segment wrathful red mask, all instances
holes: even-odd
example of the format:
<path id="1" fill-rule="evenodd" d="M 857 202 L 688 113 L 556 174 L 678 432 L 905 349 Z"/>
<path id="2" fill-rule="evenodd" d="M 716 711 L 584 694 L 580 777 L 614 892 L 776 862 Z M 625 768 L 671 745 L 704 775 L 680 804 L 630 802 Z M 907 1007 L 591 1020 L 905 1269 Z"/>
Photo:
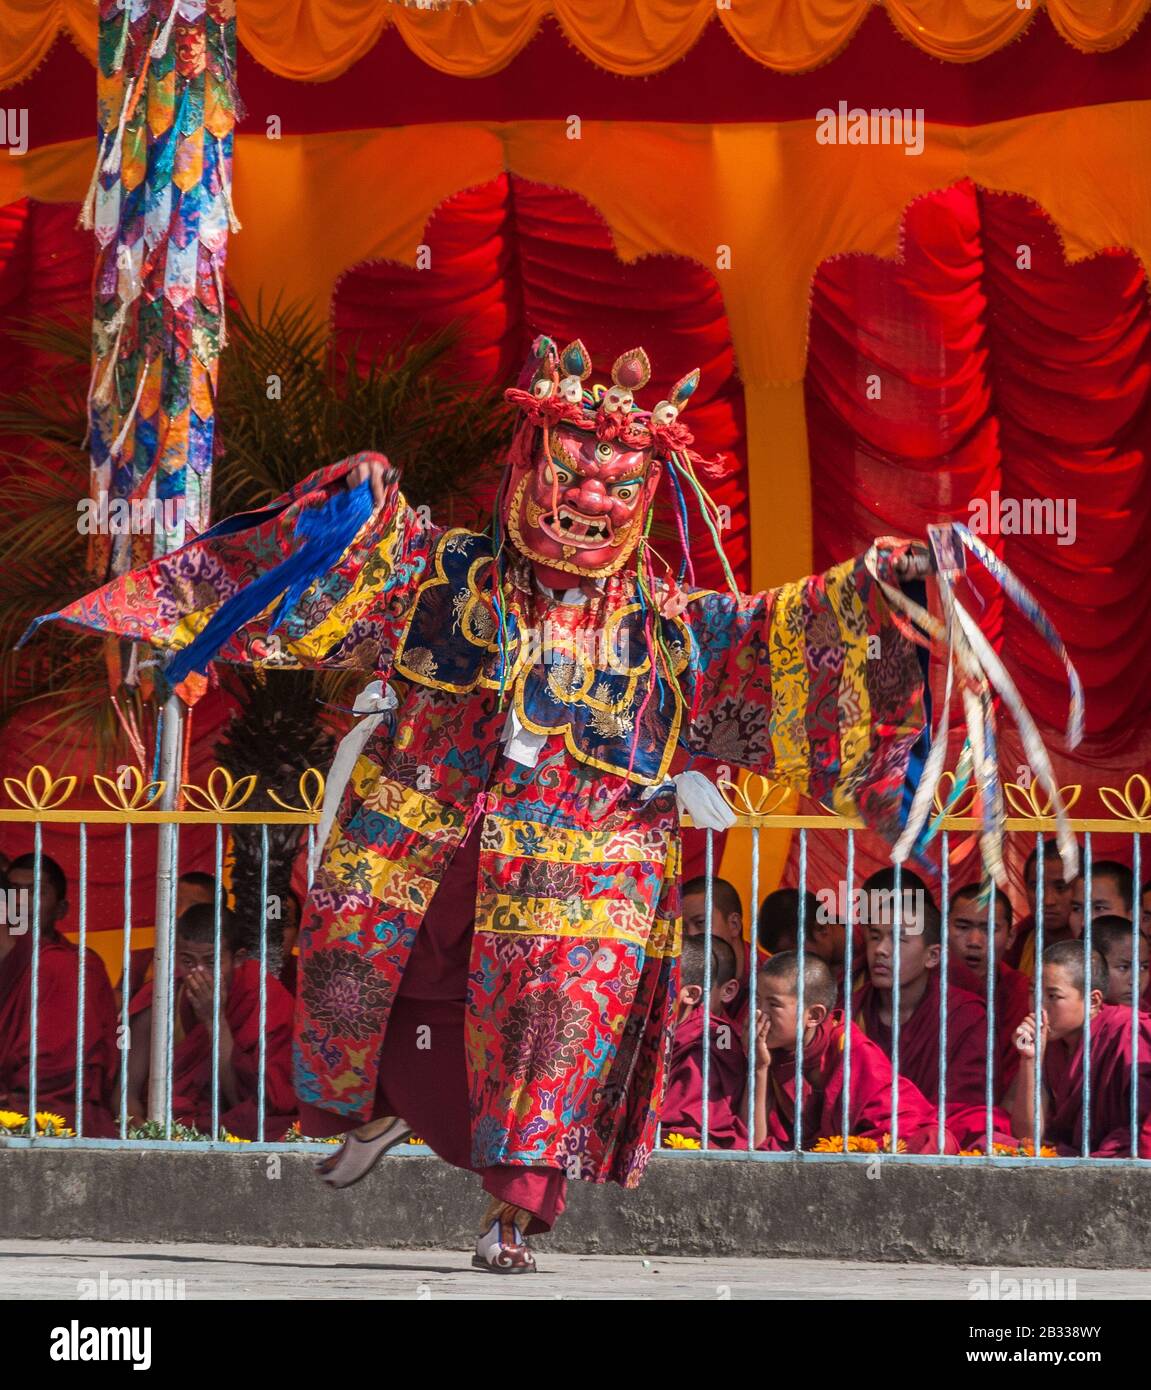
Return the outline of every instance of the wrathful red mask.
<path id="1" fill-rule="evenodd" d="M 533 562 L 542 583 L 560 588 L 566 575 L 596 578 L 616 573 L 627 562 L 642 535 L 646 516 L 662 469 L 649 452 L 564 423 L 536 432 L 537 445 L 528 465 L 513 468 L 506 497 L 504 522 L 517 548 Z"/>

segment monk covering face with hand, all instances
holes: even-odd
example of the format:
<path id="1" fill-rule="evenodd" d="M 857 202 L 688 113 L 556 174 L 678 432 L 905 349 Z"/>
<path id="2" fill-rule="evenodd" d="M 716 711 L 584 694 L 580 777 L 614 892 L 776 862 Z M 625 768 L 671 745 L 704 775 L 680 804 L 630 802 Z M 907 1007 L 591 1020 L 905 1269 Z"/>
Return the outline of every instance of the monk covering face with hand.
<path id="1" fill-rule="evenodd" d="M 1110 985 L 1107 962 L 1099 952 L 1092 950 L 1090 988 L 1088 984 L 1084 944 L 1067 940 L 1046 949 L 1042 960 L 1042 1017 L 1028 1016 L 1017 1030 L 1016 1043 L 1022 1060 L 1008 1099 L 1016 1135 L 1034 1135 L 1033 1102 L 1036 1068 L 1042 1064 L 1039 1115 L 1041 1138 L 1064 1156 L 1083 1153 L 1084 1033 L 1090 1019 L 1091 1104 L 1086 1153 L 1101 1157 L 1131 1157 L 1130 1104 L 1133 1054 L 1130 1009 L 1104 1003 Z M 1151 1158 L 1151 1020 L 1140 1014 L 1138 1021 L 1139 1112 L 1135 1156 Z"/>
<path id="2" fill-rule="evenodd" d="M 795 1147 L 797 1098 L 801 1107 L 803 1148 L 842 1136 L 845 1044 L 850 1033 L 851 1064 L 847 1114 L 848 1134 L 871 1140 L 881 1147 L 888 1146 L 893 1129 L 891 1112 L 892 1070 L 884 1051 L 834 1009 L 837 993 L 835 982 L 825 962 L 813 955 L 803 956 L 804 1004 L 801 1016 L 798 998 L 799 956 L 787 950 L 772 957 L 761 969 L 758 982 L 759 998 L 755 1036 L 755 1144 L 759 1149 L 784 1150 Z M 898 1139 L 911 1152 L 931 1152 L 937 1145 L 936 1109 L 911 1082 L 902 1080 L 899 1092 Z M 801 1028 L 804 1042 L 802 1086 L 797 1084 L 797 1044 Z M 945 1131 L 945 1151 L 955 1152 L 955 1143 Z"/>
<path id="3" fill-rule="evenodd" d="M 258 1099 L 260 965 L 242 955 L 239 926 L 230 910 L 221 907 L 218 1007 L 216 1001 L 215 906 L 195 903 L 177 920 L 175 961 L 177 989 L 172 1070 L 172 1107 L 175 1120 L 209 1134 L 213 1128 L 212 1077 L 214 1050 L 219 1052 L 219 1096 L 216 1109 L 220 1128 L 240 1138 L 256 1139 L 259 1131 Z M 296 1103 L 291 1078 L 292 998 L 277 979 L 266 976 L 266 1058 L 264 1139 L 280 1140 L 295 1118 Z M 149 981 L 131 1001 L 132 1041 L 127 1080 L 129 1114 L 139 1121 L 145 1115 L 153 986 Z"/>
<path id="4" fill-rule="evenodd" d="M 684 940 L 681 964 L 681 979 L 667 1090 L 660 1118 L 664 1138 L 673 1133 L 702 1142 L 704 1036 L 708 1036 L 708 1147 L 732 1148 L 746 1146 L 746 1123 L 742 1113 L 747 1076 L 746 1052 L 736 1026 L 724 1011 L 739 990 L 734 953 L 728 940 L 713 938 L 711 950 L 711 988 L 708 1011 L 704 1007 L 705 963 L 705 938 L 697 935 Z"/>

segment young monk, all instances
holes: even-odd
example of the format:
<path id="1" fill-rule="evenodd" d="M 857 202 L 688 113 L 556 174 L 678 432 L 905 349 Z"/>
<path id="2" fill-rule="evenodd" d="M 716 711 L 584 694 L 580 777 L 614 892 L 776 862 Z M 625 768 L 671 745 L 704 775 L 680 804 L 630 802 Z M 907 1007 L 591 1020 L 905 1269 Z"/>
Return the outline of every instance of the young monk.
<path id="1" fill-rule="evenodd" d="M 738 988 L 722 1011 L 743 1027 L 746 1023 L 748 992 L 749 954 L 744 938 L 744 917 L 741 898 L 733 885 L 725 879 L 712 877 L 712 940 L 723 939 L 730 945 L 735 956 Z M 682 917 L 684 939 L 705 933 L 707 876 L 698 876 L 686 882 L 682 891 Z"/>
<path id="2" fill-rule="evenodd" d="M 799 1033 L 803 1029 L 802 1141 L 805 1148 L 842 1134 L 845 1048 L 847 1034 L 851 1037 L 851 1060 L 848 1096 L 848 1135 L 872 1139 L 883 1148 L 892 1130 L 892 1068 L 883 1050 L 835 1010 L 837 986 L 824 960 L 807 953 L 803 958 L 804 1008 L 801 1020 L 798 1007 L 799 956 L 786 950 L 773 956 L 759 971 L 756 1031 L 755 1145 L 762 1150 L 786 1150 L 794 1146 L 797 1092 L 796 1050 Z M 898 1136 L 910 1152 L 933 1152 L 938 1144 L 937 1110 L 911 1082 L 901 1077 L 898 1096 Z M 956 1152 L 955 1139 L 945 1130 L 944 1152 Z"/>
<path id="3" fill-rule="evenodd" d="M 941 917 L 930 895 L 919 889 L 904 899 L 900 935 L 899 1072 L 936 1105 L 940 1099 L 940 1040 L 943 985 L 940 979 Z M 986 1143 L 985 1066 L 987 1021 L 984 1003 L 977 995 L 950 984 L 947 988 L 947 1059 L 945 1105 L 947 1123 L 962 1148 L 980 1147 Z M 894 924 L 890 921 L 869 921 L 864 929 L 867 975 L 855 993 L 854 1014 L 859 1028 L 891 1058 L 893 1050 L 894 966 Z M 1007 1114 L 993 1112 L 993 1135 L 1010 1138 Z"/>
<path id="4" fill-rule="evenodd" d="M 1007 965 L 1004 956 L 1012 922 L 1011 905 L 1005 894 L 997 893 L 995 899 L 995 925 L 991 947 L 995 962 L 994 999 L 997 1045 L 995 1092 L 996 1098 L 1004 1096 L 1018 1068 L 1019 1055 L 1014 1042 L 1016 1029 L 1033 1007 L 1032 982 L 1027 976 Z M 988 888 L 977 883 L 959 889 L 952 897 L 949 910 L 950 982 L 977 995 L 986 1003 L 988 959 Z"/>
<path id="5" fill-rule="evenodd" d="M 186 910 L 176 923 L 175 977 L 177 982 L 172 1079 L 172 1108 L 175 1121 L 211 1133 L 214 1005 L 214 904 L 196 904 Z M 241 957 L 239 924 L 228 908 L 221 908 L 219 1040 L 219 1125 L 230 1134 L 250 1140 L 258 1136 L 259 1000 L 260 994 L 259 961 Z M 269 974 L 266 978 L 266 1052 L 264 1140 L 280 1140 L 295 1118 L 296 1104 L 291 1075 L 291 1037 L 294 1002 L 278 980 Z M 127 1080 L 129 1113 L 138 1124 L 146 1112 L 153 983 L 148 981 L 130 1003 L 131 1045 Z"/>
<path id="6" fill-rule="evenodd" d="M 1043 840 L 1041 852 L 1033 848 L 1024 864 L 1024 884 L 1030 911 L 1015 926 L 1005 957 L 1007 963 L 1030 977 L 1034 976 L 1035 943 L 1034 939 L 1035 919 L 1039 894 L 1043 896 L 1044 946 L 1076 938 L 1070 921 L 1074 881 L 1065 878 L 1061 859 L 1055 840 Z"/>
<path id="7" fill-rule="evenodd" d="M 216 879 L 212 874 L 200 871 L 189 871 L 179 876 L 176 887 L 175 918 L 179 919 L 187 908 L 196 903 L 213 903 L 215 899 Z M 153 978 L 154 946 L 134 948 L 130 953 L 128 998 L 133 998 L 145 984 Z M 124 983 L 122 976 L 116 987 L 117 1004 L 123 999 Z"/>
<path id="8" fill-rule="evenodd" d="M 1107 961 L 1107 985 L 1104 991 L 1104 1004 L 1130 1007 L 1132 1000 L 1132 979 L 1134 960 L 1131 920 L 1121 916 L 1104 915 L 1092 921 L 1092 945 Z M 1141 998 L 1147 993 L 1151 952 L 1145 939 L 1139 935 L 1140 951 L 1137 992 Z"/>
<path id="9" fill-rule="evenodd" d="M 745 1147 L 747 1134 L 744 1107 L 747 1077 L 747 1057 L 738 1029 L 725 1012 L 738 990 L 735 954 L 728 940 L 713 937 L 709 1005 L 708 1147 L 724 1148 Z M 681 980 L 666 1094 L 660 1118 L 663 1134 L 674 1133 L 702 1141 L 703 1098 L 705 941 L 700 935 L 684 939 L 681 963 Z"/>
<path id="10" fill-rule="evenodd" d="M 91 948 L 83 953 L 58 933 L 58 924 L 68 915 L 67 881 L 59 865 L 45 854 L 40 857 L 39 919 L 34 930 L 32 920 L 35 880 L 35 856 L 27 853 L 12 860 L 7 871 L 5 904 L 20 903 L 26 911 L 5 912 L 0 923 L 0 1108 L 29 1115 L 31 1076 L 31 1021 L 33 952 L 39 947 L 35 1110 L 60 1116 L 68 1128 L 77 1129 L 76 1085 L 79 983 L 82 970 L 85 984 L 84 1020 L 82 1130 L 86 1137 L 107 1138 L 117 1133 L 110 1104 L 118 1061 L 115 1001 L 103 962 Z"/>
<path id="11" fill-rule="evenodd" d="M 1093 921 L 1105 916 L 1116 916 L 1131 921 L 1134 904 L 1134 887 L 1132 871 L 1117 861 L 1101 860 L 1093 864 L 1091 875 L 1091 913 Z M 1084 933 L 1086 898 L 1086 878 L 1083 874 L 1072 884 L 1072 904 L 1069 922 L 1075 937 L 1082 938 Z"/>
<path id="12" fill-rule="evenodd" d="M 767 895 L 760 906 L 757 921 L 757 941 L 760 949 L 773 955 L 781 950 L 797 950 L 800 894 L 797 889 L 781 888 Z M 833 971 L 841 973 L 844 957 L 844 929 L 840 922 L 831 919 L 815 894 L 809 891 L 804 894 L 804 924 L 805 950 L 823 959 Z"/>
<path id="13" fill-rule="evenodd" d="M 1016 1044 L 1022 1059 L 1008 1099 L 1015 1134 L 1030 1136 L 1033 1132 L 1033 1099 L 1037 1052 L 1041 1059 L 1040 1122 L 1043 1139 L 1064 1156 L 1081 1154 L 1084 1126 L 1083 1101 L 1085 1021 L 1090 1016 L 1090 1107 L 1087 1148 L 1092 1157 L 1126 1157 L 1131 1155 L 1130 1106 L 1133 1050 L 1130 1009 L 1103 1002 L 1109 986 L 1107 961 L 1093 949 L 1091 991 L 1087 994 L 1084 943 L 1066 940 L 1044 950 L 1042 964 L 1042 993 L 1044 1005 L 1039 1022 L 1031 1013 L 1017 1029 Z M 1139 1015 L 1139 1078 L 1137 1156 L 1151 1158 L 1151 1018 Z"/>

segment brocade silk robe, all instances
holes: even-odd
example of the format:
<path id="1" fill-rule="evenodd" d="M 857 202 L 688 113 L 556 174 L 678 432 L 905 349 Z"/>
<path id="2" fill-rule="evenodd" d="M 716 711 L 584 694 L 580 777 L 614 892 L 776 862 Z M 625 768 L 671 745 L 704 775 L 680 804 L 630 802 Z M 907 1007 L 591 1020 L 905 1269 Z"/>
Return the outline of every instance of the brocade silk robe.
<path id="1" fill-rule="evenodd" d="M 352 1118 L 371 1113 L 389 1011 L 426 909 L 473 817 L 483 817 L 467 1002 L 467 1048 L 474 1165 L 555 1165 L 586 1179 L 636 1185 L 652 1151 L 670 1048 L 670 1023 L 678 984 L 680 832 L 676 798 L 667 776 L 693 754 L 759 771 L 867 820 L 889 839 L 897 834 L 908 755 L 923 726 L 920 666 L 861 559 L 777 590 L 746 596 L 694 589 L 683 617 L 668 621 L 644 610 L 632 571 L 608 578 L 580 609 L 541 592 L 522 556 L 505 556 L 506 698 L 501 710 L 491 539 L 422 522 L 394 487 L 335 563 L 302 593 L 276 631 L 268 633 L 271 606 L 229 637 L 218 657 L 261 665 L 351 667 L 391 683 L 400 705 L 370 736 L 345 790 L 303 918 L 295 1036 L 295 1081 L 300 1100 Z M 177 649 L 192 640 L 224 600 L 302 548 L 296 522 L 343 491 L 342 477 L 367 455 L 357 455 L 312 474 L 265 510 L 232 519 L 54 616 Z M 537 748 L 534 766 L 508 757 L 509 709 Z M 645 628 L 678 671 L 679 695 L 663 670 L 654 681 Z M 880 559 L 888 579 L 893 549 Z"/>

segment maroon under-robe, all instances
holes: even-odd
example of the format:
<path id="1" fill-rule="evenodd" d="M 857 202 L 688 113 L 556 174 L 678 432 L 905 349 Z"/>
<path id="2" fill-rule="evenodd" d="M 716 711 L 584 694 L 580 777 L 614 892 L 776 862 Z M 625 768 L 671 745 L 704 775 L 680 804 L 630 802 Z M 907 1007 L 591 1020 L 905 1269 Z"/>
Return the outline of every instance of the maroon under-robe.
<path id="1" fill-rule="evenodd" d="M 710 1015 L 708 1146 L 723 1149 L 747 1147 L 746 1111 L 747 1055 L 735 1023 L 723 1013 Z M 659 1118 L 663 1133 L 675 1132 L 698 1141 L 702 1141 L 704 1009 L 699 1005 L 676 1026 L 669 1066 L 667 1089 Z"/>
<path id="2" fill-rule="evenodd" d="M 987 1018 L 984 1002 L 976 995 L 950 984 L 947 997 L 948 1017 L 945 1121 L 963 1149 L 982 1148 L 986 1145 L 985 1071 Z M 899 1065 L 901 1084 L 904 1076 L 936 1106 L 939 1101 L 939 1054 L 941 999 L 939 971 L 929 971 L 927 990 L 911 1015 L 900 1027 Z M 892 1049 L 892 1028 L 880 1018 L 881 995 L 865 978 L 855 996 L 855 1021 L 869 1038 L 878 1044 L 890 1059 Z M 992 1143 L 1012 1143 L 1010 1117 L 1001 1107 L 992 1108 Z"/>
<path id="3" fill-rule="evenodd" d="M 300 1102 L 301 1128 L 306 1135 L 324 1137 L 348 1131 L 382 1115 L 400 1115 L 443 1160 L 481 1176 L 483 1188 L 490 1195 L 532 1213 L 527 1235 L 548 1231 L 565 1207 L 566 1176 L 562 1169 L 543 1166 L 513 1165 L 475 1167 L 471 1160 L 471 1121 L 465 1046 L 466 999 L 479 865 L 481 816 L 452 857 L 420 925 L 389 1018 L 382 1048 L 376 1098 L 371 1116 L 346 1117 Z"/>
<path id="4" fill-rule="evenodd" d="M 236 963 L 222 1012 L 233 1037 L 232 1066 L 241 1099 L 230 1107 L 221 1087 L 219 1106 L 219 1125 L 239 1138 L 256 1140 L 258 1130 L 259 1018 L 260 961 L 249 959 Z M 198 1018 L 184 992 L 180 994 L 180 1019 L 185 1036 L 173 1046 L 172 1075 L 172 1115 L 178 1122 L 210 1133 L 212 1122 L 212 1047 L 209 1026 Z M 296 1101 L 293 1087 L 291 1045 L 294 1002 L 275 976 L 266 975 L 266 1050 L 264 1140 L 280 1141 L 296 1118 Z M 154 982 L 148 980 L 128 1005 L 131 1018 L 152 1006 Z"/>
<path id="5" fill-rule="evenodd" d="M 803 1147 L 810 1149 L 818 1140 L 842 1135 L 845 1041 L 850 1027 L 851 1061 L 848 1118 L 848 1135 L 874 1140 L 882 1147 L 891 1130 L 892 1066 L 884 1051 L 855 1025 L 846 1023 L 842 1012 L 837 1011 L 823 1020 L 804 1050 Z M 773 1052 L 769 1072 L 768 1135 L 758 1148 L 778 1151 L 793 1148 L 796 1087 L 794 1052 Z M 938 1110 L 909 1080 L 900 1076 L 898 1136 L 910 1153 L 930 1153 L 938 1150 Z M 958 1146 L 953 1135 L 944 1128 L 944 1153 L 956 1153 Z"/>
<path id="6" fill-rule="evenodd" d="M 1130 1007 L 1104 1004 L 1091 1023 L 1089 1154 L 1096 1157 L 1127 1157 L 1131 1156 L 1130 1107 L 1133 1050 Z M 1041 1075 L 1050 1095 L 1044 1139 L 1062 1155 L 1078 1155 L 1082 1149 L 1083 1031 L 1070 1040 L 1053 1040 L 1045 1049 Z M 1151 1158 L 1151 1018 L 1141 1013 L 1138 1017 L 1139 1044 L 1138 1157 Z"/>
<path id="7" fill-rule="evenodd" d="M 37 1074 L 36 1111 L 59 1114 L 70 1128 L 76 1128 L 77 1007 L 80 970 L 80 948 L 63 938 L 48 937 L 41 940 L 38 992 Z M 85 950 L 85 999 L 83 1075 L 83 1132 L 86 1137 L 111 1138 L 117 1133 L 111 1108 L 112 1090 L 119 1061 L 115 999 L 103 962 L 95 951 Z M 30 1080 L 32 933 L 19 937 L 0 964 L 0 1108 L 28 1113 Z"/>
<path id="8" fill-rule="evenodd" d="M 994 1006 L 996 1018 L 997 1056 L 996 1060 L 995 1095 L 1002 1102 L 1018 1070 L 1020 1055 L 1014 1041 L 1017 1029 L 1024 1019 L 1034 1011 L 1033 981 L 1030 977 L 1001 960 L 996 967 Z M 949 970 L 952 984 L 977 996 L 986 1002 L 986 977 L 984 973 L 974 971 L 960 958 L 953 954 L 949 958 Z"/>

